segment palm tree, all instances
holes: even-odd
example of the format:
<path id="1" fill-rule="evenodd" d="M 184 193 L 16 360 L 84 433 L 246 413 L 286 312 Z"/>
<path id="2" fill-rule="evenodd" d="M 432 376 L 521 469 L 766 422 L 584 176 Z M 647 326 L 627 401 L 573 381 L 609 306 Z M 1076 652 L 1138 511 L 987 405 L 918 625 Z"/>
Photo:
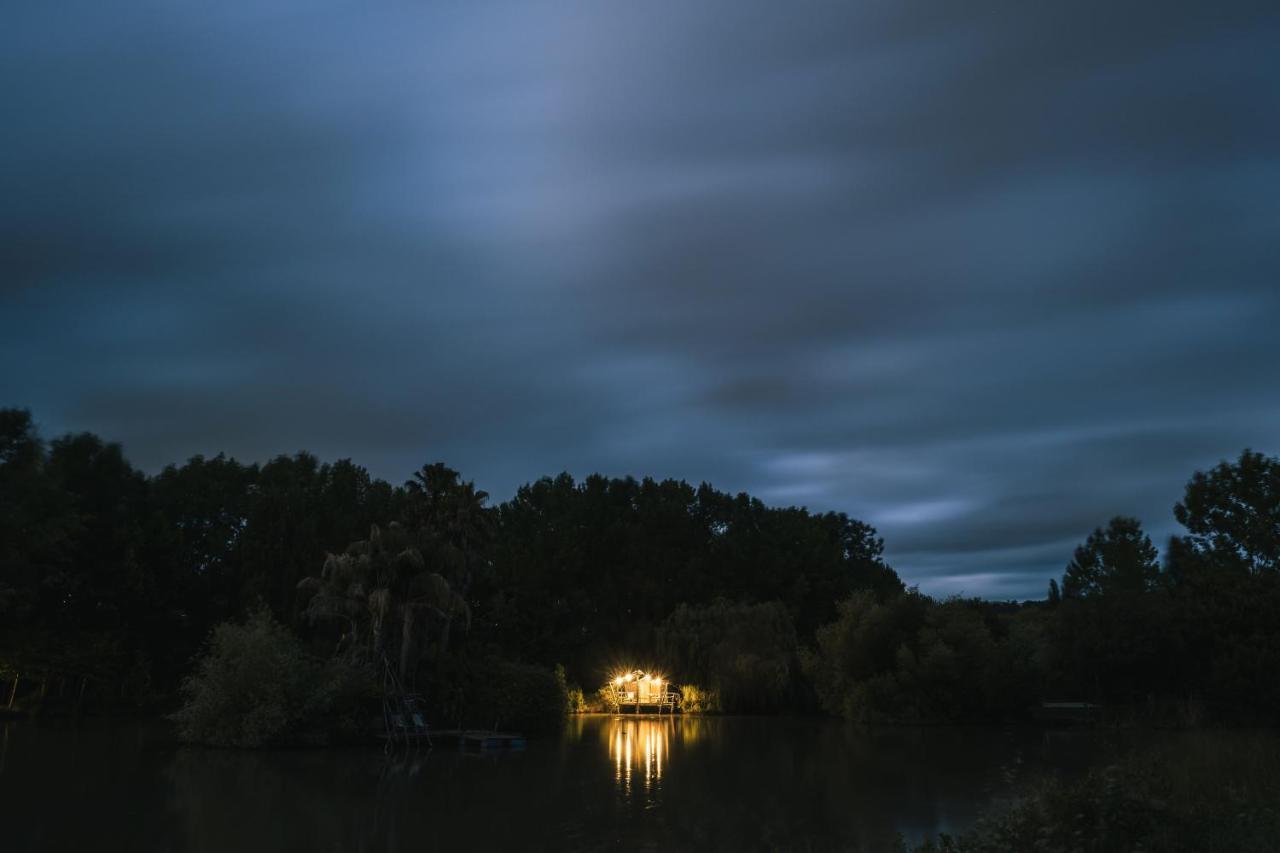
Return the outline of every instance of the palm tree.
<path id="1" fill-rule="evenodd" d="M 464 587 L 469 583 L 473 562 L 492 538 L 492 510 L 484 506 L 489 496 L 485 491 L 477 489 L 472 481 L 461 481 L 459 473 L 439 462 L 422 467 L 405 485 L 409 500 L 409 512 L 422 536 L 424 548 L 437 554 L 437 558 L 447 565 L 453 577 L 460 580 Z"/>
<path id="2" fill-rule="evenodd" d="M 485 506 L 489 496 L 485 491 L 477 489 L 473 482 L 461 480 L 459 473 L 440 462 L 422 466 L 404 486 L 409 497 L 408 512 L 418 533 L 422 550 L 446 573 L 452 587 L 465 598 L 471 591 L 477 567 L 484 565 L 487 550 L 493 539 L 493 510 Z M 442 647 L 447 644 L 452 622 L 452 617 L 446 617 L 442 629 Z"/>
<path id="3" fill-rule="evenodd" d="M 400 525 L 393 523 L 384 531 L 374 524 L 368 539 L 352 543 L 342 555 L 328 555 L 319 576 L 302 579 L 297 588 L 306 601 L 303 616 L 313 623 L 336 623 L 343 628 L 336 650 L 368 663 L 390 660 L 389 652 L 398 646 L 398 672 L 401 683 L 411 678 L 421 658 L 425 636 L 434 622 L 443 625 L 437 641 L 437 655 L 442 655 L 448 642 L 449 629 L 455 617 L 462 617 L 469 631 L 471 613 L 464 599 L 455 593 L 442 575 L 428 570 L 420 552 L 411 543 L 410 537 Z"/>

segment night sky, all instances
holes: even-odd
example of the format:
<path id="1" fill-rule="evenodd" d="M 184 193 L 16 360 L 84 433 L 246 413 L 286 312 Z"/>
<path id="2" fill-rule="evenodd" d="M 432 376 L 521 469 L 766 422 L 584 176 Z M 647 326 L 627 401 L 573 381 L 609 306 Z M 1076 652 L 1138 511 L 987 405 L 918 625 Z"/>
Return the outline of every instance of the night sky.
<path id="1" fill-rule="evenodd" d="M 933 594 L 1038 597 L 1088 531 L 1119 512 L 1139 517 L 1159 544 L 1175 529 L 1170 510 L 1190 474 L 1250 447 L 1280 453 L 1280 4 L 1063 2 L 621 3 L 102 3 L 12 3 L 0 28 L 0 365 L 0 404 L 31 407 L 45 436 L 86 429 L 118 441 L 144 470 L 221 450 L 249 462 L 305 448 L 327 459 L 350 457 L 396 483 L 427 461 L 443 460 L 501 500 L 523 482 L 562 470 L 702 480 L 776 504 L 845 511 L 878 527 L 903 578 Z"/>

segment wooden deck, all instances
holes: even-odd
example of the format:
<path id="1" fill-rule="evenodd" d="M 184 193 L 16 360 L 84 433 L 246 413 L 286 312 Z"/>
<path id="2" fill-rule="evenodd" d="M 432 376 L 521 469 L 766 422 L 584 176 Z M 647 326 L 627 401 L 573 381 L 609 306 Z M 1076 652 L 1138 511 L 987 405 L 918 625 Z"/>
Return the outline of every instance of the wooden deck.
<path id="1" fill-rule="evenodd" d="M 655 714 L 659 715 L 676 713 L 680 710 L 674 701 L 662 701 L 658 702 L 634 702 L 618 705 L 617 714 Z"/>

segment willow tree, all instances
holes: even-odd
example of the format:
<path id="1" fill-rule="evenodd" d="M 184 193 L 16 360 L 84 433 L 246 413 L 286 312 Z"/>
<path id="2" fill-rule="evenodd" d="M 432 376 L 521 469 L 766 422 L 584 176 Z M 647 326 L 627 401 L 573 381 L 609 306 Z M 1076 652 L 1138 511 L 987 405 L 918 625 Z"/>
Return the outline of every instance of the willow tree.
<path id="1" fill-rule="evenodd" d="M 342 555 L 329 554 L 319 575 L 303 579 L 297 587 L 305 603 L 303 616 L 313 623 L 337 624 L 341 630 L 336 652 L 376 665 L 384 661 L 390 667 L 393 654 L 397 660 L 396 670 L 402 683 L 410 679 L 425 653 L 427 637 L 433 627 L 437 629 L 436 658 L 444 654 L 452 624 L 459 618 L 469 630 L 471 613 L 464 599 L 455 592 L 441 574 L 429 570 L 419 550 L 413 546 L 410 536 L 400 525 L 393 523 L 384 531 L 374 524 L 368 539 L 352 543 Z"/>

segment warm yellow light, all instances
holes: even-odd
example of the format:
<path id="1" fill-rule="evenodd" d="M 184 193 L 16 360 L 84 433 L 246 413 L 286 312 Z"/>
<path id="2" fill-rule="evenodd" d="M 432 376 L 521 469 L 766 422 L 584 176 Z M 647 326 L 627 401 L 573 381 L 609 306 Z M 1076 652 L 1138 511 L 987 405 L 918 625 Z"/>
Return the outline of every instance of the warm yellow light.
<path id="1" fill-rule="evenodd" d="M 650 676 L 646 674 L 643 678 L 643 680 L 647 682 L 651 680 Z"/>
<path id="2" fill-rule="evenodd" d="M 620 676 L 613 678 L 613 682 L 615 686 L 621 685 L 623 682 L 623 678 Z"/>
<path id="3" fill-rule="evenodd" d="M 633 676 L 630 672 L 625 677 L 624 681 L 628 681 L 628 682 L 632 680 Z"/>

